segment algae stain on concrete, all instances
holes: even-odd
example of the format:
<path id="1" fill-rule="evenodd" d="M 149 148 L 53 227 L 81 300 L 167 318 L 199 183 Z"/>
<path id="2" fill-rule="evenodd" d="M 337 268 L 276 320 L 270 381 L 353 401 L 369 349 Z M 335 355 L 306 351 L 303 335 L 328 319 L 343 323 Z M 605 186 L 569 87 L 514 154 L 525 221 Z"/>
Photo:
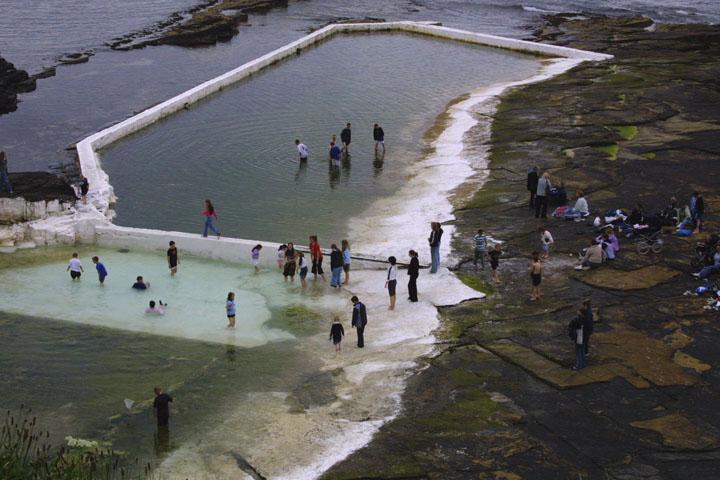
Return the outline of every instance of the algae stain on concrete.
<path id="1" fill-rule="evenodd" d="M 619 151 L 619 145 L 616 143 L 606 143 L 608 144 L 603 144 L 592 147 L 598 151 L 607 155 L 608 160 L 612 160 L 613 161 L 617 160 Z"/>
<path id="2" fill-rule="evenodd" d="M 621 136 L 624 140 L 629 141 L 633 140 L 637 135 L 639 130 L 637 126 L 628 125 L 624 126 L 611 127 L 617 134 Z"/>

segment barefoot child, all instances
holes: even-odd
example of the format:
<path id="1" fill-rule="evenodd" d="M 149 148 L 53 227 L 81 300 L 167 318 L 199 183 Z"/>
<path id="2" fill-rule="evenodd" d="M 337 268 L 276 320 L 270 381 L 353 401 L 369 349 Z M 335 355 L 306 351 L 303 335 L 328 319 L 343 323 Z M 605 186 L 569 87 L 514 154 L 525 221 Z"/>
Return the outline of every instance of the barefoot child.
<path id="1" fill-rule="evenodd" d="M 283 270 L 285 262 L 285 252 L 287 248 L 287 245 L 283 244 L 278 247 L 277 254 L 277 262 L 278 268 L 281 272 Z"/>
<path id="2" fill-rule="evenodd" d="M 99 282 L 104 285 L 104 279 L 107 277 L 108 273 L 104 264 L 99 261 L 99 257 L 93 255 L 92 260 L 94 264 L 95 264 L 98 275 Z"/>
<path id="3" fill-rule="evenodd" d="M 338 317 L 335 317 L 331 327 L 330 335 L 329 339 L 332 341 L 335 346 L 335 350 L 336 354 L 341 351 L 341 342 L 344 335 L 344 329 Z"/>
<path id="4" fill-rule="evenodd" d="M 298 252 L 298 265 L 300 270 L 299 275 L 301 283 L 303 289 L 307 287 L 307 283 L 306 279 L 308 274 L 308 263 L 307 259 L 302 252 Z"/>
<path id="5" fill-rule="evenodd" d="M 532 284 L 532 288 L 531 301 L 535 301 L 540 300 L 539 286 L 541 283 L 543 269 L 543 265 L 538 252 L 532 252 L 532 260 L 528 269 L 528 271 L 530 274 Z"/>
<path id="6" fill-rule="evenodd" d="M 229 292 L 227 297 L 226 304 L 226 310 L 228 321 L 228 328 L 235 328 L 236 311 L 236 307 L 235 296 L 234 292 Z"/>
<path id="7" fill-rule="evenodd" d="M 549 252 L 551 247 L 554 242 L 553 238 L 549 231 L 545 229 L 546 228 L 541 226 L 537 228 L 539 233 L 540 233 L 540 237 L 542 245 L 543 253 L 544 251 L 542 258 L 546 260 L 549 256 Z"/>
<path id="8" fill-rule="evenodd" d="M 388 289 L 390 300 L 389 310 L 394 310 L 396 301 L 397 272 L 396 259 L 393 255 L 388 258 L 390 265 L 387 272 L 387 278 L 384 286 Z"/>
<path id="9" fill-rule="evenodd" d="M 168 267 L 170 270 L 172 276 L 174 276 L 177 272 L 178 267 L 179 263 L 178 252 L 176 245 L 174 241 L 169 241 L 169 247 L 167 251 L 167 255 Z"/>

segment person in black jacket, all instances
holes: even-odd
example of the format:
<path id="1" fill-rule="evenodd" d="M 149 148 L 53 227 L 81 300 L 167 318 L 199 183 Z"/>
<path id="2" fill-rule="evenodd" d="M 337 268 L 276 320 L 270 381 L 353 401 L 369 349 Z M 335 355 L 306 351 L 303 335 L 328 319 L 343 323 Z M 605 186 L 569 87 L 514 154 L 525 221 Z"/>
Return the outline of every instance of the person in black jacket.
<path id="1" fill-rule="evenodd" d="M 529 206 L 531 210 L 534 206 L 536 191 L 537 190 L 539 177 L 538 176 L 538 170 L 536 166 L 534 166 L 528 171 L 527 178 L 527 189 L 530 193 Z"/>
<path id="2" fill-rule="evenodd" d="M 357 342 L 358 348 L 364 348 L 364 329 L 367 324 L 367 317 L 366 308 L 364 304 L 360 302 L 357 296 L 353 296 L 350 301 L 354 304 L 352 316 L 352 327 L 356 328 L 358 337 Z"/>
<path id="3" fill-rule="evenodd" d="M 169 420 L 169 403 L 173 401 L 172 397 L 166 393 L 159 387 L 154 387 L 155 398 L 153 404 L 155 415 L 157 419 L 157 423 L 159 427 L 167 427 Z"/>
<path id="4" fill-rule="evenodd" d="M 408 285 L 409 301 L 414 302 L 418 302 L 417 291 L 417 286 L 416 282 L 419 275 L 419 265 L 418 254 L 413 250 L 409 250 L 410 261 L 408 269 L 408 274 L 409 278 Z"/>
<path id="5" fill-rule="evenodd" d="M 584 354 L 586 357 L 589 353 L 590 338 L 593 333 L 593 328 L 594 318 L 590 299 L 586 299 L 583 303 L 581 310 L 583 313 L 582 317 L 583 335 L 583 346 Z"/>
<path id="6" fill-rule="evenodd" d="M 329 340 L 331 340 L 335 346 L 335 350 L 336 354 L 341 351 L 341 342 L 344 335 L 344 329 L 338 317 L 335 317 L 331 327 L 330 335 Z"/>
<path id="7" fill-rule="evenodd" d="M 373 130 L 373 136 L 375 143 L 375 154 L 376 158 L 379 156 L 378 153 L 379 148 L 382 147 L 382 156 L 386 155 L 385 154 L 384 135 L 384 130 L 376 123 Z"/>
<path id="8" fill-rule="evenodd" d="M 341 277 L 343 265 L 343 256 L 342 252 L 338 249 L 337 245 L 333 243 L 331 246 L 330 264 L 331 268 L 331 281 L 330 286 L 333 288 L 340 288 L 341 282 Z"/>
<path id="9" fill-rule="evenodd" d="M 431 222 L 431 231 L 430 236 L 428 239 L 431 251 L 431 266 L 430 273 L 437 273 L 439 267 L 440 261 L 440 248 L 443 231 L 439 222 Z"/>
<path id="10" fill-rule="evenodd" d="M 345 128 L 342 131 L 340 136 L 342 144 L 342 152 L 349 156 L 349 146 L 351 142 L 351 124 L 347 123 Z"/>

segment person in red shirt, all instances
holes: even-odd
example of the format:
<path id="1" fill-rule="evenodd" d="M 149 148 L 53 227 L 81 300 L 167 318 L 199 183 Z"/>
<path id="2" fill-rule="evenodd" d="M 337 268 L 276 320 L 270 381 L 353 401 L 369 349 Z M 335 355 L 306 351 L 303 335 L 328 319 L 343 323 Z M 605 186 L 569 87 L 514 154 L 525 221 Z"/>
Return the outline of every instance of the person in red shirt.
<path id="1" fill-rule="evenodd" d="M 319 274 L 324 282 L 325 281 L 324 274 L 322 267 L 323 254 L 321 249 L 316 234 L 309 237 L 310 242 L 309 246 L 310 250 L 312 264 L 312 268 L 311 270 L 314 276 L 315 281 Z"/>

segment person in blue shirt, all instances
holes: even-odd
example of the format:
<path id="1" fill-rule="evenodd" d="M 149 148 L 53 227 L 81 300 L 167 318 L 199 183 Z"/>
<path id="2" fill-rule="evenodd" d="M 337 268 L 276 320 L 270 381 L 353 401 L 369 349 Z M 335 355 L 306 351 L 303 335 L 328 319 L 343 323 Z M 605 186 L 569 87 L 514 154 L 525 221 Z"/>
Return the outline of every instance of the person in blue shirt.
<path id="1" fill-rule="evenodd" d="M 333 141 L 330 145 L 330 158 L 336 165 L 339 164 L 341 157 L 341 150 Z"/>
<path id="2" fill-rule="evenodd" d="M 226 301 L 226 310 L 228 321 L 228 328 L 235 328 L 236 313 L 237 305 L 235 299 L 235 292 L 229 292 Z"/>
<path id="3" fill-rule="evenodd" d="M 108 274 L 107 270 L 103 263 L 100 262 L 98 256 L 93 256 L 92 259 L 93 263 L 95 264 L 98 275 L 99 282 L 104 285 L 104 281 Z"/>

